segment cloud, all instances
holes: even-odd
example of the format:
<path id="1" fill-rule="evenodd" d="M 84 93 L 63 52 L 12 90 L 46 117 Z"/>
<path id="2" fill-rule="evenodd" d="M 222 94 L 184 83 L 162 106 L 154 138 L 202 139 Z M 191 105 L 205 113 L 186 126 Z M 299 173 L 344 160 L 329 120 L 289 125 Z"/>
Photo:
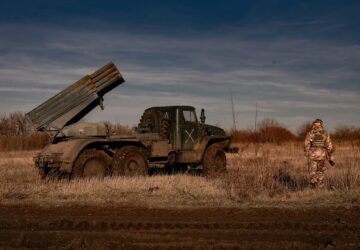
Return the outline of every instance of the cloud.
<path id="1" fill-rule="evenodd" d="M 129 124 L 135 124 L 143 109 L 150 106 L 177 104 L 193 105 L 199 108 L 206 107 L 208 122 L 220 124 L 228 129 L 232 124 L 229 88 L 233 93 L 239 127 L 253 126 L 255 103 L 259 102 L 259 118 L 271 117 L 283 121 L 294 130 L 304 120 L 319 115 L 328 120 L 330 128 L 337 126 L 339 120 L 347 119 L 355 125 L 359 125 L 359 119 L 353 116 L 360 113 L 360 69 L 360 49 L 357 43 L 336 43 L 293 36 L 264 36 L 254 37 L 252 27 L 227 29 L 232 33 L 210 34 L 195 34 L 191 32 L 186 36 L 180 36 L 145 33 L 136 34 L 119 29 L 96 30 L 60 28 L 37 24 L 17 24 L 1 23 L 0 34 L 7 34 L 0 41 L 0 95 L 1 105 L 0 112 L 9 112 L 24 108 L 28 111 L 81 77 L 91 72 L 111 60 L 118 65 L 126 80 L 124 84 L 105 97 L 106 112 L 95 112 L 88 117 L 95 120 L 114 120 Z M 261 35 L 266 26 L 257 32 Z"/>

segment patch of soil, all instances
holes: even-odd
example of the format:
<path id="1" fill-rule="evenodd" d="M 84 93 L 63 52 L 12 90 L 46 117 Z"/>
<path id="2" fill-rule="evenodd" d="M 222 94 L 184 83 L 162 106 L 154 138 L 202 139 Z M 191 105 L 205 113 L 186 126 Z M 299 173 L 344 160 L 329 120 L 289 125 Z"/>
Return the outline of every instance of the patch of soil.
<path id="1" fill-rule="evenodd" d="M 95 207 L 79 206 L 46 208 L 34 206 L 29 206 L 0 205 L 0 249 L 19 248 L 88 249 L 141 249 L 145 248 L 164 249 L 182 248 L 187 249 L 206 249 L 210 248 L 221 249 L 292 249 L 334 248 L 360 249 L 360 207 L 342 208 L 287 209 L 273 208 L 239 209 L 233 208 L 170 208 L 166 209 L 139 207 Z"/>

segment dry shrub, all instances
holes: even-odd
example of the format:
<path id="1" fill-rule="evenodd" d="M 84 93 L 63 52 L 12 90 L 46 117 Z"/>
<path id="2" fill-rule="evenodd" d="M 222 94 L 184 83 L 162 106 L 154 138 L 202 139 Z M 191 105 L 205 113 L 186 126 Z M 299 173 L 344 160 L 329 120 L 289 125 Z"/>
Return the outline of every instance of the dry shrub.
<path id="1" fill-rule="evenodd" d="M 0 151 L 16 151 L 29 150 L 40 149 L 42 148 L 51 141 L 51 139 L 46 133 L 34 132 L 30 134 L 17 135 L 9 136 L 0 136 Z"/>
<path id="2" fill-rule="evenodd" d="M 246 142 L 267 143 L 271 143 L 280 144 L 282 143 L 296 140 L 297 138 L 291 131 L 274 119 L 264 119 L 259 123 L 256 131 L 248 130 L 240 130 L 232 131 L 232 137 L 235 142 Z"/>
<path id="3" fill-rule="evenodd" d="M 301 125 L 300 126 L 297 130 L 297 135 L 298 139 L 303 140 L 305 140 L 305 138 L 307 134 L 311 129 L 312 127 L 312 122 L 310 121 L 308 121 L 306 122 Z"/>
<path id="4" fill-rule="evenodd" d="M 255 142 L 256 138 L 256 133 L 253 131 L 249 129 L 247 130 L 233 130 L 227 133 L 232 137 L 232 141 L 235 142 Z"/>
<path id="5" fill-rule="evenodd" d="M 50 137 L 45 133 L 36 132 L 32 129 L 32 125 L 30 121 L 26 117 L 24 113 L 20 112 L 15 112 L 8 115 L 0 115 L 0 151 L 26 150 L 40 149 L 50 142 Z"/>
<path id="6" fill-rule="evenodd" d="M 258 129 L 259 137 L 259 141 L 263 143 L 274 143 L 279 144 L 284 142 L 291 141 L 296 139 L 296 136 L 288 129 L 282 125 L 277 121 L 274 119 L 263 119 L 259 124 Z"/>
<path id="7" fill-rule="evenodd" d="M 19 112 L 15 112 L 8 115 L 1 115 L 0 118 L 0 134 L 10 136 L 27 134 L 28 133 L 32 130 L 31 127 L 31 122 L 25 117 L 24 113 L 17 111 Z"/>
<path id="8" fill-rule="evenodd" d="M 127 135 L 132 133 L 132 128 L 130 126 L 126 125 L 122 125 L 118 123 L 113 124 L 109 123 L 106 124 L 110 125 L 110 129 L 112 133 L 118 135 L 122 134 Z"/>
<path id="9" fill-rule="evenodd" d="M 335 131 L 332 135 L 335 140 L 341 143 L 349 141 L 350 142 L 360 142 L 360 128 L 343 126 L 335 129 Z"/>

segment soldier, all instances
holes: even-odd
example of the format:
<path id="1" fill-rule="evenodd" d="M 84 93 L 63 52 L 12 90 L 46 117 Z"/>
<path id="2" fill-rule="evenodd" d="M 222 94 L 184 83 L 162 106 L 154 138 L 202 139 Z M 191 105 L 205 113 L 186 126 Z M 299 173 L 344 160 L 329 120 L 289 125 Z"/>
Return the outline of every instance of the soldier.
<path id="1" fill-rule="evenodd" d="M 310 182 L 312 187 L 315 188 L 315 187 L 324 188 L 324 173 L 326 169 L 325 164 L 326 157 L 327 158 L 332 161 L 332 154 L 334 150 L 329 134 L 324 130 L 323 123 L 322 119 L 316 119 L 312 124 L 311 130 L 307 133 L 304 144 L 304 150 L 306 155 L 308 159 L 308 165 L 310 177 Z"/>

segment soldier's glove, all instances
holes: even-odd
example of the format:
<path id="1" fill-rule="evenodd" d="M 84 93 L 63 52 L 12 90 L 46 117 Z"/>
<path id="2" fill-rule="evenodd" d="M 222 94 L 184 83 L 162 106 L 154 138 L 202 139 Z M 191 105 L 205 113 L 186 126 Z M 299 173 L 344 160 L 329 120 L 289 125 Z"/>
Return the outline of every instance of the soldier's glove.
<path id="1" fill-rule="evenodd" d="M 334 166 L 335 165 L 335 161 L 333 159 L 333 155 L 332 157 L 331 155 L 327 157 L 328 163 L 329 161 L 330 166 Z"/>

